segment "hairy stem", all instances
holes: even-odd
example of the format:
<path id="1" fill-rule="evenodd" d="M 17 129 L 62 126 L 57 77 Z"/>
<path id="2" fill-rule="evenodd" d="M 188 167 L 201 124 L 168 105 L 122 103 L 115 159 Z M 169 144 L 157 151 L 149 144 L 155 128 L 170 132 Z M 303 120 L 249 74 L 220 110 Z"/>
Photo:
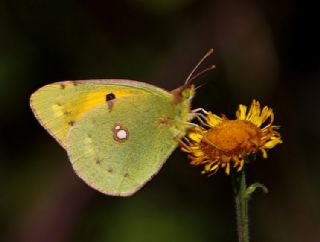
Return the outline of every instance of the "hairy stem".
<path id="1" fill-rule="evenodd" d="M 241 172 L 237 174 L 233 174 L 233 181 L 235 201 L 236 213 L 237 223 L 238 241 L 241 242 L 249 242 L 249 238 L 248 217 L 248 197 L 246 191 L 247 188 L 246 181 L 245 171 L 243 169 Z"/>

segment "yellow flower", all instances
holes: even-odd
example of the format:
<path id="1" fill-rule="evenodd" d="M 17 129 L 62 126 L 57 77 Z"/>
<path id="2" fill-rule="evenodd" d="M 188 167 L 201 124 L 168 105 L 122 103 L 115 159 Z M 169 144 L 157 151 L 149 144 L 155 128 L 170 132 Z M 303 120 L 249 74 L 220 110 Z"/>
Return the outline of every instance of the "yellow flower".
<path id="1" fill-rule="evenodd" d="M 276 130 L 278 126 L 272 126 L 274 119 L 274 115 L 272 109 L 266 106 L 261 110 L 259 101 L 253 100 L 250 108 L 248 112 L 246 106 L 240 104 L 236 114 L 237 120 L 229 120 L 224 114 L 220 117 L 210 112 L 206 113 L 206 116 L 202 117 L 202 126 L 198 126 L 190 130 L 184 142 L 180 142 L 182 150 L 190 154 L 191 165 L 204 165 L 203 173 L 207 173 L 212 174 L 216 172 L 222 167 L 229 176 L 231 168 L 235 168 L 237 171 L 241 171 L 244 165 L 247 156 L 258 152 L 262 153 L 263 158 L 267 158 L 267 150 L 282 142 L 280 135 Z"/>

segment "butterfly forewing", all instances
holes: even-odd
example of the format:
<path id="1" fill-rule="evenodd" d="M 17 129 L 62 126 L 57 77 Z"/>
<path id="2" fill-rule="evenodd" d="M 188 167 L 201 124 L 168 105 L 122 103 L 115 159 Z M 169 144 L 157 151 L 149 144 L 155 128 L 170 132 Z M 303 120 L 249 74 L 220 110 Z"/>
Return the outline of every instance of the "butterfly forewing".
<path id="1" fill-rule="evenodd" d="M 106 103 L 106 95 L 111 94 L 115 95 L 116 100 L 126 96 L 139 95 L 143 95 L 149 92 L 149 88 L 154 91 L 155 95 L 168 96 L 167 92 L 154 86 L 139 82 L 126 80 L 92 80 L 88 81 L 69 81 L 59 82 L 47 85 L 34 92 L 31 97 L 30 102 L 32 109 L 35 115 L 44 128 L 65 148 L 65 138 L 70 129 L 72 128 L 79 119 L 89 111 L 98 106 Z"/>

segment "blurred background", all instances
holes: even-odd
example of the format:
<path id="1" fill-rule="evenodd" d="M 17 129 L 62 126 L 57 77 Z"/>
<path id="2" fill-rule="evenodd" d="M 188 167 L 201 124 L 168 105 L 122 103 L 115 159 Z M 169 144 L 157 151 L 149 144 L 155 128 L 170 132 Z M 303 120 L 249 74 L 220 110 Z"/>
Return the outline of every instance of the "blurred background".
<path id="1" fill-rule="evenodd" d="M 65 152 L 36 121 L 29 107 L 29 98 L 32 92 L 44 85 L 55 81 L 84 79 L 117 78 L 140 80 L 171 90 L 182 84 L 192 68 L 204 53 L 211 47 L 215 49 L 215 54 L 207 60 L 204 66 L 215 64 L 218 68 L 198 79 L 197 84 L 206 84 L 199 89 L 192 107 L 201 107 L 219 114 L 224 113 L 232 118 L 240 102 L 249 105 L 254 97 L 275 110 L 275 124 L 280 125 L 284 143 L 271 150 L 266 161 L 260 157 L 248 167 L 248 182 L 258 181 L 265 184 L 271 191 L 266 195 L 257 190 L 250 202 L 250 225 L 252 241 L 267 242 L 316 242 L 320 241 L 320 162 L 317 149 L 320 141 L 320 95 L 320 62 L 319 13 L 313 1 L 278 1 L 140 0 L 112 1 L 92 0 L 59 0 L 51 1 L 29 0 L 0 0 L 0 129 L 1 133 L 0 146 L 0 241 L 11 242 L 67 242 L 72 241 L 111 242 L 176 242 L 237 241 L 233 196 L 230 178 L 221 172 L 209 178 L 200 174 L 201 169 L 190 166 L 185 154 L 178 150 L 172 155 L 157 176 L 132 197 L 124 198 L 105 196 L 88 187 L 75 175 Z"/>

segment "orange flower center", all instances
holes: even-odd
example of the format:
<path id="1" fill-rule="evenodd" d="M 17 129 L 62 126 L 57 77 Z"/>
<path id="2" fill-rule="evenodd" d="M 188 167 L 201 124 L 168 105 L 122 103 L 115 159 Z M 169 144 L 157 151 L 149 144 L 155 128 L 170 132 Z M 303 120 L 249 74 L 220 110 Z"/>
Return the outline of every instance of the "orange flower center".
<path id="1" fill-rule="evenodd" d="M 212 159 L 222 158 L 223 161 L 228 162 L 234 156 L 243 155 L 247 155 L 256 152 L 261 145 L 261 140 L 262 134 L 260 129 L 252 123 L 248 121 L 242 120 L 223 120 L 221 123 L 207 131 L 202 140 L 201 145 L 202 149 L 206 155 Z"/>

